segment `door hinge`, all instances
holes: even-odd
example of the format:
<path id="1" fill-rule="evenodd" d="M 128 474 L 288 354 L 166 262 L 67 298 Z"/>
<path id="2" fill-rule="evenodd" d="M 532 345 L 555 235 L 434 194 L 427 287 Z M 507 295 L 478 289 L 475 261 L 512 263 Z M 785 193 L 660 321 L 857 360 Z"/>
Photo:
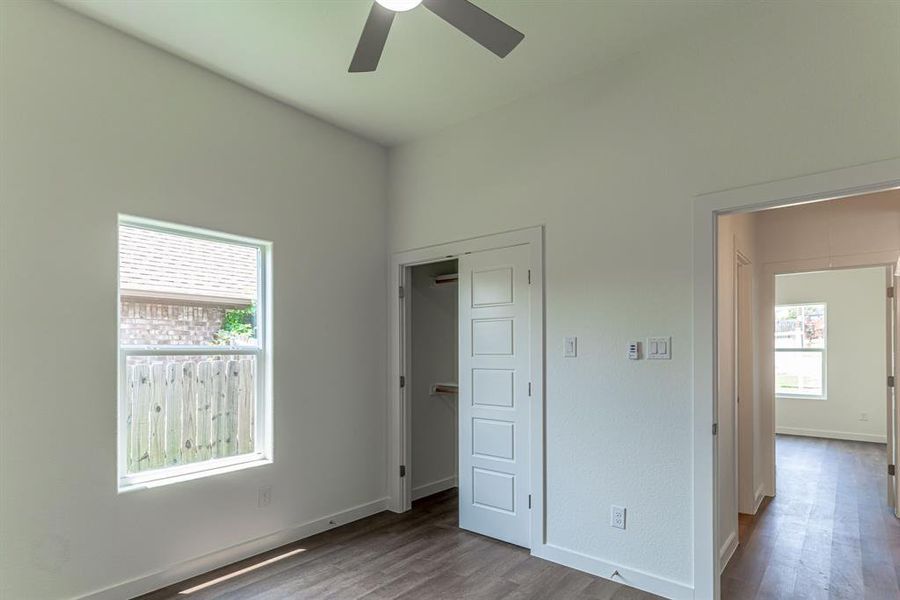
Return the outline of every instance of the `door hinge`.
<path id="1" fill-rule="evenodd" d="M 405 297 L 405 291 L 403 286 L 399 286 L 398 293 L 399 298 L 401 298 L 401 299 Z"/>
<path id="2" fill-rule="evenodd" d="M 895 287 L 892 286 L 887 288 L 887 297 L 890 298 L 894 298 L 895 294 Z"/>
<path id="3" fill-rule="evenodd" d="M 887 383 L 888 387 L 892 388 L 895 387 L 895 376 L 891 375 L 887 377 Z"/>
<path id="4" fill-rule="evenodd" d="M 530 381 L 528 384 L 528 396 L 531 397 L 532 395 L 532 384 Z"/>
<path id="5" fill-rule="evenodd" d="M 528 284 L 530 285 L 532 282 L 532 276 L 530 268 L 527 273 L 528 277 Z"/>
<path id="6" fill-rule="evenodd" d="M 401 465 L 399 470 L 401 478 L 406 476 L 406 467 L 405 465 Z"/>
<path id="7" fill-rule="evenodd" d="M 406 383 L 405 376 L 402 376 L 401 374 L 399 384 L 400 384 L 400 388 L 405 388 Z"/>
<path id="8" fill-rule="evenodd" d="M 529 510 L 532 509 L 532 496 L 530 493 L 528 496 L 528 508 Z"/>
<path id="9" fill-rule="evenodd" d="M 717 435 L 718 431 L 718 423 L 713 423 L 712 426 L 712 435 L 715 436 Z"/>
<path id="10" fill-rule="evenodd" d="M 893 464 L 889 464 L 888 467 L 888 475 L 890 476 L 894 476 L 895 474 L 895 465 Z"/>

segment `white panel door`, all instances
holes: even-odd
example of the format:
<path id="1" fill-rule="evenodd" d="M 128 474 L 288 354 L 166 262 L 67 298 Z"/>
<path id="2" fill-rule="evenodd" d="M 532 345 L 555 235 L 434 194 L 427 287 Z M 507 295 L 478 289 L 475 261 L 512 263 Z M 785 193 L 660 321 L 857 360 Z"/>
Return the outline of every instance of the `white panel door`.
<path id="1" fill-rule="evenodd" d="M 529 505 L 530 481 L 529 424 L 530 338 L 529 247 L 525 245 L 464 255 L 459 260 L 459 524 L 461 528 L 525 547 L 530 547 L 530 528 Z"/>

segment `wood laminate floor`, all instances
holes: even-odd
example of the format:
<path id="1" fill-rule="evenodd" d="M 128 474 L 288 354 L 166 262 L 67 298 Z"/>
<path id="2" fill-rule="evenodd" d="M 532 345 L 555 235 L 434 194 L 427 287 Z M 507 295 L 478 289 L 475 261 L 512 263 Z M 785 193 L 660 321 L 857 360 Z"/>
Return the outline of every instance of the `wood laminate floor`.
<path id="1" fill-rule="evenodd" d="M 257 600 L 309 599 L 424 600 L 463 599 L 480 600 L 651 600 L 659 597 L 530 556 L 527 550 L 461 530 L 457 526 L 457 499 L 455 489 L 417 501 L 410 512 L 402 514 L 386 512 L 346 525 L 162 590 L 143 596 L 139 600 Z M 188 590 L 283 555 L 295 553 L 266 565 L 186 594 Z"/>
<path id="2" fill-rule="evenodd" d="M 756 516 L 740 515 L 739 548 L 722 574 L 723 600 L 798 599 L 897 600 L 900 596 L 900 524 L 886 504 L 886 452 L 884 444 L 831 440 L 779 435 L 776 442 L 777 495 L 763 504 Z"/>

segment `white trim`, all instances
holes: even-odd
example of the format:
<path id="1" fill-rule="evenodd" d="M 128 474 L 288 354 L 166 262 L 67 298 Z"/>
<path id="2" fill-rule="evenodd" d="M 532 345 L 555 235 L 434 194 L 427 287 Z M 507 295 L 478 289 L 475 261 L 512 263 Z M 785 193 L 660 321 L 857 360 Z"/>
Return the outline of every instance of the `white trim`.
<path id="1" fill-rule="evenodd" d="M 751 514 L 756 515 L 765 497 L 763 484 L 761 483 L 757 489 L 754 495 L 754 505 L 753 510 Z"/>
<path id="2" fill-rule="evenodd" d="M 828 399 L 827 395 L 812 395 L 792 394 L 780 393 L 776 392 L 774 396 L 777 401 L 777 399 L 794 400 L 806 400 L 827 401 Z"/>
<path id="3" fill-rule="evenodd" d="M 124 224 L 130 227 L 138 227 L 158 232 L 189 236 L 208 240 L 255 247 L 272 243 L 246 236 L 213 230 L 189 225 L 119 213 L 118 218 L 119 224 Z"/>
<path id="4" fill-rule="evenodd" d="M 790 179 L 701 195 L 694 200 L 693 290 L 693 553 L 695 598 L 716 599 L 720 598 L 720 583 L 717 571 L 717 521 L 716 442 L 711 433 L 716 417 L 716 323 L 716 219 L 719 214 L 756 211 L 760 209 L 794 205 L 900 188 L 900 157 L 888 160 Z"/>
<path id="5" fill-rule="evenodd" d="M 722 546 L 719 551 L 719 575 L 723 572 L 737 549 L 739 543 L 738 536 L 736 531 L 732 531 Z"/>
<path id="6" fill-rule="evenodd" d="M 544 496 L 545 492 L 544 437 L 544 300 L 543 273 L 543 225 L 529 228 L 483 236 L 454 242 L 394 253 L 389 262 L 388 313 L 389 332 L 388 363 L 388 457 L 387 466 L 388 508 L 395 512 L 403 512 L 410 509 L 411 499 L 409 477 L 399 477 L 400 465 L 409 465 L 410 451 L 408 441 L 409 418 L 405 392 L 411 386 L 401 389 L 399 385 L 400 376 L 407 372 L 405 366 L 407 359 L 405 349 L 408 345 L 408 331 L 403 330 L 403 323 L 409 320 L 404 312 L 410 303 L 400 301 L 398 289 L 406 284 L 407 272 L 411 266 L 454 259 L 462 254 L 522 245 L 530 246 L 531 281 L 530 294 L 531 377 L 532 387 L 530 426 L 530 467 L 532 498 L 531 523 L 531 550 L 544 545 L 545 531 Z"/>
<path id="7" fill-rule="evenodd" d="M 412 502 L 443 491 L 457 487 L 457 476 L 452 476 L 439 480 L 418 486 L 412 489 L 411 496 Z"/>
<path id="8" fill-rule="evenodd" d="M 686 600 L 695 598 L 693 587 L 688 584 L 657 576 L 638 569 L 634 569 L 604 560 L 573 550 L 550 544 L 545 544 L 533 550 L 532 554 L 537 557 L 634 588 L 675 600 Z M 612 576 L 617 571 L 618 575 Z"/>
<path id="9" fill-rule="evenodd" d="M 224 355 L 253 355 L 258 356 L 261 352 L 261 348 L 249 346 L 169 346 L 121 345 L 120 349 L 127 356 L 165 356 L 170 355 L 189 356 L 194 355 L 201 356 Z"/>
<path id="10" fill-rule="evenodd" d="M 255 452 L 217 459 L 211 459 L 185 465 L 179 465 L 174 467 L 154 469 L 125 476 L 119 481 L 118 493 L 125 493 L 164 486 L 251 468 L 273 464 L 271 460 L 261 453 Z"/>
<path id="11" fill-rule="evenodd" d="M 370 516 L 386 510 L 387 498 L 381 499 L 358 505 L 336 513 L 299 524 L 210 553 L 171 565 L 163 569 L 80 596 L 73 600 L 119 600 L 123 598 L 131 598 L 157 590 L 279 547 Z"/>
<path id="12" fill-rule="evenodd" d="M 886 443 L 886 435 L 873 434 L 827 430 L 778 426 L 775 433 L 779 434 L 819 438 L 854 441 L 879 443 L 883 444 Z"/>

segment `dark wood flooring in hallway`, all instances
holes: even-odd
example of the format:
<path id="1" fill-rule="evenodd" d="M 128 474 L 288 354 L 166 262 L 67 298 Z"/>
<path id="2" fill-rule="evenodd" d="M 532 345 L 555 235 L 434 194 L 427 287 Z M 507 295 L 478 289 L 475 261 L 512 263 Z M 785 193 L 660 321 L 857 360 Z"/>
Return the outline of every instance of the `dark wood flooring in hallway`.
<path id="1" fill-rule="evenodd" d="M 445 600 L 651 600 L 659 597 L 530 556 L 527 550 L 461 530 L 457 526 L 457 494 L 453 489 L 416 502 L 411 511 L 403 514 L 384 512 L 144 596 L 139 600 L 284 600 L 288 599 Z M 287 557 L 258 568 L 253 566 L 282 556 Z M 247 568 L 252 569 L 229 579 L 222 579 Z"/>
<path id="2" fill-rule="evenodd" d="M 762 506 L 755 517 L 740 515 L 740 544 L 722 576 L 723 600 L 798 599 L 897 600 L 900 596 L 900 522 L 886 505 L 886 452 L 884 444 L 785 436 L 777 436 L 777 495 Z"/>

